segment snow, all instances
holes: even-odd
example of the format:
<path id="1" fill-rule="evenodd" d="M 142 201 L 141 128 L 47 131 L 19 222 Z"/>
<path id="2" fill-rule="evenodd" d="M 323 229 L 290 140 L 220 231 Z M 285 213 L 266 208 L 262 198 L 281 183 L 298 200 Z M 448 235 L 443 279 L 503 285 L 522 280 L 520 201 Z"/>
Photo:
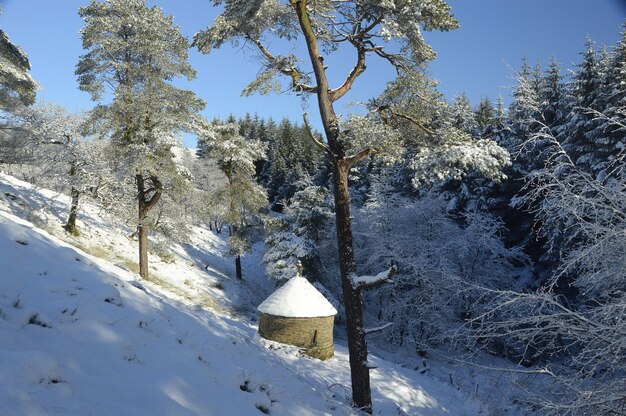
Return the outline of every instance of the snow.
<path id="1" fill-rule="evenodd" d="M 382 331 L 387 328 L 393 325 L 393 323 L 392 322 L 388 322 L 383 325 L 377 326 L 378 327 L 366 328 L 364 330 L 365 334 L 369 334 Z"/>
<path id="2" fill-rule="evenodd" d="M 297 275 L 289 280 L 272 294 L 262 303 L 258 307 L 259 312 L 271 315 L 285 317 L 323 317 L 336 315 L 337 311 L 323 295 L 305 278 Z"/>
<path id="3" fill-rule="evenodd" d="M 0 173 L 0 275 L 0 413 L 4 416 L 77 415 L 262 415 L 264 410 L 273 415 L 356 415 L 350 404 L 350 379 L 348 349 L 340 340 L 335 345 L 335 357 L 323 362 L 302 355 L 299 349 L 259 338 L 252 308 L 273 286 L 260 271 L 262 247 L 256 246 L 254 255 L 243 257 L 244 283 L 233 278 L 233 260 L 221 257 L 225 239 L 201 227 L 194 228 L 190 244 L 173 248 L 175 263 L 163 263 L 155 254 L 150 257 L 154 281 L 137 281 L 137 276 L 126 268 L 128 257 L 135 256 L 136 243 L 128 240 L 128 230 L 98 216 L 99 208 L 85 203 L 79 218 L 80 238 L 66 236 L 61 228 L 69 198 L 39 189 Z M 410 415 L 422 416 L 475 415 L 483 412 L 483 406 L 446 383 L 370 354 L 369 362 L 379 368 L 371 372 L 374 415 Z M 78 245 L 99 256 L 89 254 L 74 245 Z"/>
<path id="4" fill-rule="evenodd" d="M 353 276 L 351 280 L 354 288 L 370 286 L 376 285 L 383 282 L 387 280 L 392 276 L 395 271 L 395 266 L 393 266 L 387 270 L 374 275 Z"/>

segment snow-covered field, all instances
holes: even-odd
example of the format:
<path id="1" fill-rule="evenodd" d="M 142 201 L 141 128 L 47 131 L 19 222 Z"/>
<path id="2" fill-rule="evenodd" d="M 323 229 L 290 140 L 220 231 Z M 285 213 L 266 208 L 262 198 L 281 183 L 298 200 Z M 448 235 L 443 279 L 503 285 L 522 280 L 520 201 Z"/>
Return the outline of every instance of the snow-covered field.
<path id="1" fill-rule="evenodd" d="M 222 257 L 224 240 L 206 229 L 195 228 L 189 245 L 173 246 L 174 256 L 166 262 L 151 255 L 153 282 L 140 282 L 132 270 L 136 247 L 124 227 L 110 224 L 98 215 L 98 207 L 84 205 L 79 223 L 81 237 L 66 237 L 61 228 L 68 202 L 65 196 L 34 188 L 12 177 L 0 173 L 0 416 L 71 415 L 336 415 L 356 414 L 349 406 L 349 372 L 347 348 L 338 341 L 334 358 L 323 362 L 300 355 L 297 349 L 262 340 L 256 333 L 255 308 L 275 287 L 265 279 L 259 252 L 244 258 L 244 283 L 233 279 L 233 260 Z M 449 384 L 373 356 L 371 361 L 379 367 L 371 372 L 375 415 L 474 415 L 487 413 L 477 401 L 469 399 Z"/>

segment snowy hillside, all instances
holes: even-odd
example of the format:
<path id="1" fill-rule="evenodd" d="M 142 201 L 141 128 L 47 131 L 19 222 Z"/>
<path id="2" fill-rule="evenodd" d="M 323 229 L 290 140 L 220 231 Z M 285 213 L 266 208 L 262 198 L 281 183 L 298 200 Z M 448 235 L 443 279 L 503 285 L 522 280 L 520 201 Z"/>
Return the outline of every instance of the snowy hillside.
<path id="1" fill-rule="evenodd" d="M 324 362 L 304 357 L 296 349 L 265 341 L 257 337 L 252 305 L 272 290 L 273 283 L 264 284 L 262 266 L 258 264 L 258 256 L 250 256 L 244 266 L 249 281 L 241 284 L 232 279 L 231 260 L 220 255 L 224 242 L 206 229 L 196 229 L 189 246 L 174 248 L 175 257 L 167 263 L 151 255 L 156 283 L 138 282 L 135 274 L 122 266 L 132 259 L 135 244 L 126 237 L 123 227 L 108 224 L 97 215 L 97 206 L 85 207 L 86 216 L 80 216 L 81 237 L 72 242 L 99 256 L 92 256 L 43 230 L 42 226 L 63 239 L 59 218 L 64 214 L 65 197 L 34 189 L 12 177 L 0 175 L 0 412 L 3 416 L 72 415 L 338 415 L 355 414 L 349 407 L 349 373 L 347 347 L 336 344 L 336 357 Z M 456 390 L 420 374 L 372 356 L 379 368 L 372 372 L 375 415 L 479 415 L 481 406 L 461 396 Z"/>

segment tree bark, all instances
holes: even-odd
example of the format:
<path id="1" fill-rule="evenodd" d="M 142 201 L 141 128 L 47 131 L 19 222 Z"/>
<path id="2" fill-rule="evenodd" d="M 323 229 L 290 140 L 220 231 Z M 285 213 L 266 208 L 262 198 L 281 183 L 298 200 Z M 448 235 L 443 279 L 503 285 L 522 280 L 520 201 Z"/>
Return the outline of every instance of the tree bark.
<path id="1" fill-rule="evenodd" d="M 338 160 L 333 167 L 334 176 L 333 181 L 335 200 L 336 225 L 340 271 L 346 319 L 353 400 L 356 407 L 367 413 L 372 414 L 372 403 L 369 370 L 367 365 L 368 357 L 367 347 L 363 325 L 362 299 L 360 290 L 356 290 L 352 285 L 351 276 L 356 275 L 356 266 L 354 257 L 353 242 L 350 215 L 350 199 L 348 185 L 348 178 L 349 164 L 344 160 Z"/>
<path id="2" fill-rule="evenodd" d="M 139 253 L 139 273 L 140 277 L 147 280 L 149 276 L 148 271 L 148 232 L 146 228 L 145 222 L 147 217 L 147 212 L 143 206 L 142 202 L 143 201 L 139 200 L 138 231 Z"/>
<path id="3" fill-rule="evenodd" d="M 69 216 L 64 228 L 67 232 L 73 235 L 78 235 L 78 231 L 76 225 L 76 223 L 80 193 L 80 192 L 76 187 L 72 185 L 70 194 L 72 199 L 71 203 Z M 73 159 L 71 165 L 69 173 L 70 177 L 73 178 L 77 175 L 78 170 L 76 161 L 77 160 Z"/>
<path id="4" fill-rule="evenodd" d="M 236 256 L 235 260 L 236 270 L 236 277 L 238 280 L 242 280 L 242 275 L 241 260 L 241 256 Z"/>
<path id="5" fill-rule="evenodd" d="M 137 229 L 139 248 L 139 274 L 142 279 L 148 279 L 148 254 L 147 249 L 148 239 L 148 235 L 146 227 L 146 222 L 148 211 L 146 208 L 144 180 L 142 175 L 136 175 L 136 179 L 138 194 L 138 225 Z"/>
<path id="6" fill-rule="evenodd" d="M 146 190 L 145 180 L 142 174 L 136 174 L 136 180 L 138 195 L 138 228 L 137 228 L 139 244 L 139 274 L 141 278 L 148 279 L 149 275 L 148 270 L 148 240 L 147 217 L 150 209 L 156 205 L 160 198 L 162 190 L 162 186 L 159 180 L 154 175 L 149 178 L 152 183 L 152 187 Z M 153 192 L 151 197 L 147 194 Z"/>
<path id="7" fill-rule="evenodd" d="M 72 198 L 69 216 L 67 222 L 64 227 L 67 232 L 73 235 L 78 235 L 78 230 L 76 224 L 80 194 L 79 190 L 72 186 L 71 191 L 71 198 Z"/>
<path id="8" fill-rule="evenodd" d="M 367 358 L 368 354 L 363 327 L 363 320 L 361 292 L 352 287 L 351 278 L 356 272 L 350 216 L 350 199 L 348 185 L 348 170 L 358 159 L 347 158 L 345 145 L 341 142 L 339 124 L 333 105 L 334 99 L 338 99 L 343 94 L 333 97 L 326 74 L 323 57 L 320 55 L 317 40 L 309 14 L 306 0 L 290 0 L 290 3 L 296 12 L 305 41 L 317 84 L 316 92 L 320 114 L 333 165 L 333 184 L 335 199 L 335 210 L 338 253 L 346 319 L 352 387 L 352 395 L 354 406 L 367 413 L 372 414 L 371 390 Z M 358 69 L 357 76 L 365 67 Z"/>

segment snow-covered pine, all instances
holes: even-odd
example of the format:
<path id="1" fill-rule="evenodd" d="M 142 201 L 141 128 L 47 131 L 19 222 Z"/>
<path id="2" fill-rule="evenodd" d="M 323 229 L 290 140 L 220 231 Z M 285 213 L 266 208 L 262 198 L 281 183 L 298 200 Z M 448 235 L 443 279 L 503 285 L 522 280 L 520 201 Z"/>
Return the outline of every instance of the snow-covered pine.
<path id="1" fill-rule="evenodd" d="M 18 46 L 12 43 L 6 33 L 0 29 L 0 164 L 20 163 L 29 155 L 25 148 L 28 143 L 27 133 L 21 131 L 19 118 L 14 113 L 34 103 L 38 86 L 29 73 L 31 67 L 26 53 Z"/>
<path id="2" fill-rule="evenodd" d="M 476 121 L 478 129 L 478 137 L 483 138 L 492 138 L 493 140 L 492 133 L 493 127 L 495 123 L 496 114 L 496 110 L 493 105 L 491 101 L 488 97 L 482 97 L 479 103 L 474 111 Z"/>
<path id="3" fill-rule="evenodd" d="M 332 215 L 331 202 L 326 188 L 313 185 L 308 181 L 301 182 L 302 189 L 294 194 L 284 211 L 284 215 L 278 218 L 271 218 L 267 220 L 266 229 L 266 239 L 267 251 L 263 259 L 269 276 L 278 280 L 291 278 L 297 270 L 297 262 L 301 261 L 303 265 L 304 275 L 311 280 L 316 280 L 320 274 L 320 269 L 324 267 L 320 258 L 319 247 L 329 240 L 330 233 L 328 228 L 332 221 Z"/>
<path id="4" fill-rule="evenodd" d="M 448 118 L 451 125 L 467 133 L 471 136 L 476 138 L 480 137 L 481 134 L 476 116 L 468 97 L 464 92 L 454 97 L 452 104 L 449 108 L 449 113 Z"/>
<path id="5" fill-rule="evenodd" d="M 267 206 L 267 195 L 265 191 L 255 180 L 256 168 L 254 162 L 265 158 L 266 144 L 258 140 L 249 140 L 239 134 L 239 126 L 235 123 L 220 124 L 214 125 L 204 130 L 198 138 L 198 144 L 205 154 L 215 159 L 226 180 L 211 196 L 225 207 L 225 219 L 230 227 L 231 237 L 229 241 L 229 255 L 235 257 L 237 278 L 242 280 L 241 256 L 250 251 L 250 240 L 247 234 L 250 225 L 261 210 Z"/>
<path id="6" fill-rule="evenodd" d="M 198 113 L 205 105 L 193 92 L 176 88 L 171 82 L 176 78 L 184 77 L 191 81 L 196 74 L 188 62 L 188 42 L 170 17 L 166 17 L 159 7 L 147 7 L 145 0 L 110 0 L 99 2 L 92 0 L 89 5 L 81 8 L 79 13 L 86 23 L 81 32 L 85 54 L 80 57 L 76 71 L 80 89 L 89 93 L 94 101 L 101 102 L 90 113 L 89 124 L 109 133 L 113 143 L 114 157 L 118 159 L 120 174 L 126 181 L 134 180 L 137 192 L 138 209 L 137 224 L 139 240 L 140 276 L 148 278 L 148 257 L 147 253 L 148 213 L 156 206 L 164 192 L 172 192 L 184 179 L 174 160 L 170 148 L 179 142 L 178 132 L 195 132 L 197 125 Z"/>
<path id="7" fill-rule="evenodd" d="M 259 183 L 263 184 L 268 191 L 268 198 L 274 209 L 280 210 L 285 202 L 292 197 L 299 188 L 298 183 L 315 173 L 322 152 L 309 137 L 308 131 L 306 127 L 285 119 L 277 124 L 270 119 L 266 128 L 264 123 L 258 122 L 259 139 L 268 143 L 267 158 L 263 163 L 258 178 Z M 254 138 L 241 134 L 250 139 Z"/>
<path id="8" fill-rule="evenodd" d="M 449 179 L 460 180 L 472 171 L 496 181 L 506 178 L 502 171 L 509 163 L 509 153 L 492 139 L 477 139 L 462 129 L 466 127 L 477 134 L 477 126 L 474 113 L 466 99 L 461 96 L 458 100 L 456 114 L 452 114 L 433 84 L 426 81 L 423 74 L 418 71 L 405 73 L 393 83 L 389 83 L 387 88 L 380 97 L 370 103 L 370 108 L 382 122 L 394 128 L 397 133 L 389 137 L 398 137 L 402 140 L 403 156 L 407 160 L 406 165 L 412 174 L 410 182 L 414 188 L 418 189 Z M 429 101 L 428 105 L 421 106 L 422 101 Z M 464 122 L 461 118 L 469 119 Z"/>
<path id="9" fill-rule="evenodd" d="M 29 72 L 31 68 L 27 55 L 20 47 L 12 43 L 7 35 L 4 31 L 0 30 L 0 110 L 10 112 L 20 106 L 33 104 L 36 96 L 37 84 L 32 78 Z"/>

